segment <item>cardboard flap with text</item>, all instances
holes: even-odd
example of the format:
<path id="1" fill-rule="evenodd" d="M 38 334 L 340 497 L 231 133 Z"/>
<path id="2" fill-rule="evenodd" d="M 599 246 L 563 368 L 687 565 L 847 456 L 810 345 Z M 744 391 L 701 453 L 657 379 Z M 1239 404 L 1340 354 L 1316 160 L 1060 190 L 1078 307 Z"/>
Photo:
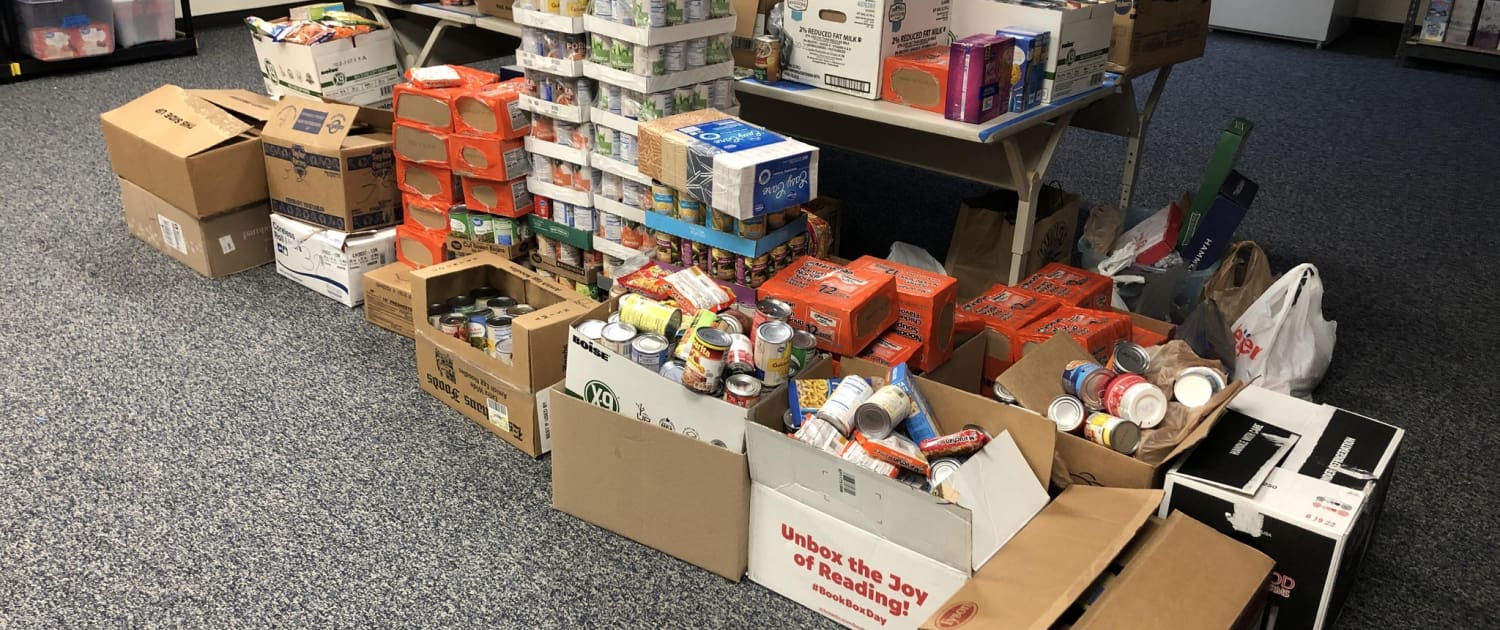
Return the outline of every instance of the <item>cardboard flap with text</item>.
<path id="1" fill-rule="evenodd" d="M 1116 489 L 1075 486 L 1068 489 L 1044 509 L 923 624 L 922 628 L 973 628 L 1048 629 L 1125 547 L 1153 512 L 1163 496 L 1161 491 Z"/>
<path id="2" fill-rule="evenodd" d="M 270 119 L 275 110 L 276 101 L 269 97 L 242 89 L 193 89 L 187 91 L 193 95 L 208 101 L 229 112 L 263 123 Z"/>
<path id="3" fill-rule="evenodd" d="M 102 120 L 158 147 L 177 157 L 188 157 L 233 139 L 255 127 L 232 115 L 213 103 L 174 85 L 164 85 L 114 110 L 101 114 Z"/>
<path id="4" fill-rule="evenodd" d="M 280 102 L 272 118 L 266 123 L 264 135 L 278 140 L 296 143 L 329 151 L 337 151 L 342 148 L 345 139 L 354 128 L 361 112 L 357 106 L 325 102 L 295 97 L 284 97 Z"/>

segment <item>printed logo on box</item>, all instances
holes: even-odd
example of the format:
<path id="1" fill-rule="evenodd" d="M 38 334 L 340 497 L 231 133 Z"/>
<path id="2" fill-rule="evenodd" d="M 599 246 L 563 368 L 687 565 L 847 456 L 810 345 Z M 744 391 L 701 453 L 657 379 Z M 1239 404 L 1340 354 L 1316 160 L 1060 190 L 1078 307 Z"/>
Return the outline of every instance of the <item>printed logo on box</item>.
<path id="1" fill-rule="evenodd" d="M 763 129 L 749 125 L 737 119 L 723 119 L 715 121 L 680 128 L 676 130 L 724 152 L 737 152 L 785 141 L 782 137 Z"/>
<path id="2" fill-rule="evenodd" d="M 617 413 L 619 412 L 619 401 L 612 389 L 606 384 L 598 380 L 591 380 L 584 387 L 584 400 L 589 403 L 611 411 Z"/>

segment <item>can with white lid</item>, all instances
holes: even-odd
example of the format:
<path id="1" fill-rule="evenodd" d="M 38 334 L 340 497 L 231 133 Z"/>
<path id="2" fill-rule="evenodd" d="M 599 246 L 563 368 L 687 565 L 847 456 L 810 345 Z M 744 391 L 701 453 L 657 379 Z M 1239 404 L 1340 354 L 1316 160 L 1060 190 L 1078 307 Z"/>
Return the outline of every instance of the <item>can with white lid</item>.
<path id="1" fill-rule="evenodd" d="M 1167 409 L 1167 399 L 1165 393 L 1159 388 L 1151 384 L 1142 376 L 1135 374 L 1123 374 L 1111 380 L 1106 390 L 1105 401 L 1105 408 L 1109 413 L 1135 423 L 1142 428 L 1148 429 L 1157 426 L 1165 417 Z"/>
<path id="2" fill-rule="evenodd" d="M 1211 368 L 1202 366 L 1194 366 L 1182 370 L 1177 376 L 1173 385 L 1173 395 L 1176 400 L 1185 406 L 1191 408 L 1200 407 L 1208 403 L 1211 398 L 1226 386 L 1222 376 Z"/>

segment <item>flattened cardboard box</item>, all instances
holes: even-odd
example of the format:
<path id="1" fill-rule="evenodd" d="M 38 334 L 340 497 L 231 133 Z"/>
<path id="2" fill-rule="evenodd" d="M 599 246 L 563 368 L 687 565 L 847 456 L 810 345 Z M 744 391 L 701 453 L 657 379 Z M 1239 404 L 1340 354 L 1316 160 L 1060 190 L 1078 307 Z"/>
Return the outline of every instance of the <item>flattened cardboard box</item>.
<path id="1" fill-rule="evenodd" d="M 409 338 L 414 338 L 413 305 L 411 298 L 411 268 L 404 263 L 396 262 L 365 273 L 363 278 L 364 286 L 364 314 L 367 321 L 382 328 Z"/>
<path id="2" fill-rule="evenodd" d="M 263 134 L 265 172 L 273 211 L 305 222 L 345 232 L 385 227 L 399 223 L 400 193 L 395 180 L 395 163 L 391 145 L 391 112 L 295 97 L 283 97 Z"/>
<path id="3" fill-rule="evenodd" d="M 118 178 L 126 224 L 131 234 L 208 278 L 217 278 L 260 266 L 273 260 L 270 210 L 267 204 L 261 202 L 205 219 L 195 217 L 123 178 Z"/>
<path id="4" fill-rule="evenodd" d="M 550 418 L 544 406 L 540 406 L 538 395 L 512 387 L 488 369 L 490 365 L 470 361 L 468 357 L 444 347 L 440 342 L 454 339 L 442 335 L 427 325 L 416 330 L 415 344 L 418 375 L 421 388 L 481 426 L 532 457 L 539 457 L 551 450 Z"/>
<path id="5" fill-rule="evenodd" d="M 263 96 L 243 90 L 186 90 L 174 85 L 165 85 L 100 116 L 106 146 L 114 172 L 191 217 L 205 218 L 266 200 L 267 190 L 259 128 L 271 117 L 274 102 Z"/>

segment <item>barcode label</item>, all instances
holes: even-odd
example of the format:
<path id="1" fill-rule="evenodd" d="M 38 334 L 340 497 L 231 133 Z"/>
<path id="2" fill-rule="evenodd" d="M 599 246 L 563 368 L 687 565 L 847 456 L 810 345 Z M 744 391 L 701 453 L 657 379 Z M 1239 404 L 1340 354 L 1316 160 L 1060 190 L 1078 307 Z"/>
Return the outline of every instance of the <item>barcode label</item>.
<path id="1" fill-rule="evenodd" d="M 182 226 L 178 223 L 161 215 L 158 215 L 158 221 L 164 245 L 178 251 L 183 254 L 188 254 L 187 247 L 184 237 Z"/>
<path id="2" fill-rule="evenodd" d="M 870 83 L 866 81 L 862 81 L 850 78 L 835 76 L 837 75 L 824 75 L 825 82 L 828 86 L 866 93 L 870 93 Z"/>
<path id="3" fill-rule="evenodd" d="M 505 431 L 512 431 L 508 419 L 508 410 L 507 406 L 493 399 L 487 399 L 487 405 L 488 417 L 491 422 Z"/>
<path id="4" fill-rule="evenodd" d="M 380 96 L 392 96 L 394 88 L 394 84 L 380 87 Z"/>
<path id="5" fill-rule="evenodd" d="M 856 496 L 856 478 L 845 470 L 839 469 L 839 477 L 840 491 L 845 494 L 852 496 Z"/>

